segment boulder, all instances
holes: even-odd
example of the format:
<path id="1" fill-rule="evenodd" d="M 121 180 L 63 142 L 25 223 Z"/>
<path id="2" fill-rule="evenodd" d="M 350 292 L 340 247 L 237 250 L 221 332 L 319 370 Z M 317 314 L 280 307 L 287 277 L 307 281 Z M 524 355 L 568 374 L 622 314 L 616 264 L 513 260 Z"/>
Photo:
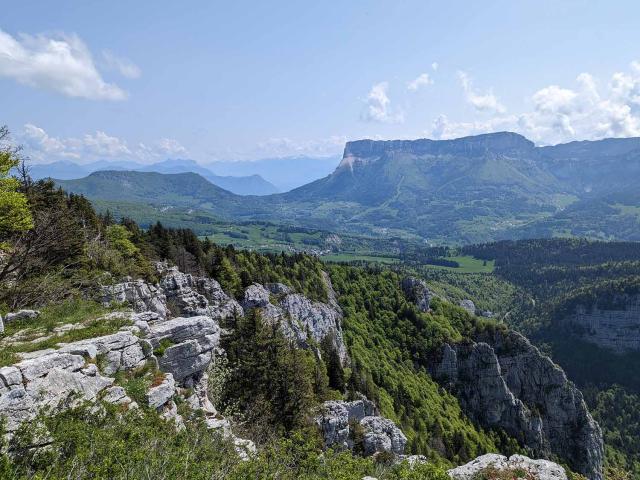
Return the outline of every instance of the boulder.
<path id="1" fill-rule="evenodd" d="M 365 432 L 363 438 L 364 455 L 368 456 L 380 452 L 391 452 L 399 455 L 403 454 L 407 442 L 407 438 L 399 428 L 390 420 L 382 417 L 374 416 L 369 416 L 360 420 L 360 424 L 363 428 Z"/>
<path id="2" fill-rule="evenodd" d="M 365 398 L 351 402 L 337 401 L 329 401 L 324 403 L 320 414 L 316 419 L 316 423 L 320 429 L 326 448 L 350 449 L 354 447 L 354 434 L 352 427 L 354 423 L 359 424 L 363 430 L 362 445 L 364 454 L 368 456 L 381 452 L 388 452 L 398 455 L 402 455 L 408 439 L 403 433 L 391 420 L 375 415 L 375 405 Z"/>
<path id="3" fill-rule="evenodd" d="M 170 400 L 172 399 L 175 393 L 175 382 L 171 373 L 167 373 L 162 382 L 158 385 L 150 388 L 146 394 L 146 400 L 149 407 L 157 409 L 166 404 Z"/>
<path id="4" fill-rule="evenodd" d="M 29 320 L 37 318 L 40 316 L 40 312 L 37 310 L 30 310 L 25 309 L 15 312 L 7 313 L 4 318 L 4 323 L 8 324 L 16 321 Z"/>
<path id="5" fill-rule="evenodd" d="M 563 467 L 555 463 L 545 460 L 534 460 L 522 455 L 513 455 L 508 458 L 506 456 L 495 454 L 486 454 L 462 466 L 452 469 L 447 472 L 450 477 L 454 480 L 473 480 L 479 478 L 484 471 L 491 470 L 504 471 L 505 479 L 509 472 L 513 472 L 509 477 L 518 478 L 530 478 L 533 480 L 567 480 L 567 474 Z"/>
<path id="6" fill-rule="evenodd" d="M 154 349 L 160 348 L 161 343 L 171 343 L 158 358 L 158 363 L 161 370 L 172 374 L 176 382 L 183 386 L 191 387 L 196 379 L 191 377 L 202 375 L 206 370 L 213 357 L 214 349 L 219 346 L 220 338 L 220 328 L 217 322 L 210 317 L 204 316 L 195 317 L 181 317 L 152 325 L 147 338 Z"/>

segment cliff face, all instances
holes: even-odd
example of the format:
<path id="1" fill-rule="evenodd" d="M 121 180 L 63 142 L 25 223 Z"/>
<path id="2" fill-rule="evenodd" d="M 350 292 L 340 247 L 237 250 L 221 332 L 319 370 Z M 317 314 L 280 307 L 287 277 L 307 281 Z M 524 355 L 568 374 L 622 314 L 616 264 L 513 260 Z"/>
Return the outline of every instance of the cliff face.
<path id="1" fill-rule="evenodd" d="M 482 335 L 476 342 L 444 346 L 432 370 L 433 376 L 456 394 L 468 415 L 483 426 L 503 429 L 537 456 L 547 457 L 557 455 L 566 460 L 573 469 L 593 480 L 602 479 L 603 443 L 601 430 L 589 413 L 581 393 L 568 381 L 564 372 L 547 357 L 543 355 L 522 336 L 514 332 L 498 332 Z"/>
<path id="2" fill-rule="evenodd" d="M 213 429 L 220 429 L 234 441 L 239 454 L 243 456 L 254 450 L 252 442 L 234 437 L 229 421 L 220 416 L 208 398 L 209 366 L 222 351 L 220 343 L 221 321 L 245 314 L 245 309 L 265 307 L 278 315 L 267 319 L 279 319 L 283 332 L 303 347 L 309 347 L 309 337 L 318 342 L 328 335 L 344 363 L 347 357 L 341 331 L 342 316 L 329 283 L 330 304 L 314 302 L 280 284 L 268 285 L 270 291 L 261 285 L 255 284 L 247 289 L 245 299 L 260 300 L 259 304 L 244 301 L 244 307 L 226 294 L 215 280 L 186 274 L 164 264 L 157 264 L 161 280 L 156 286 L 139 279 L 103 287 L 100 298 L 106 305 L 115 302 L 128 304 L 133 310 L 109 314 L 94 321 L 100 323 L 118 322 L 125 325 L 111 335 L 89 338 L 71 343 L 58 343 L 55 348 L 22 354 L 20 362 L 0 368 L 0 415 L 5 417 L 10 436 L 23 422 L 32 420 L 44 409 L 56 410 L 74 405 L 79 401 L 104 401 L 120 405 L 124 408 L 137 408 L 140 401 L 177 423 L 182 424 L 175 400 L 179 399 L 202 413 L 208 426 Z M 146 369 L 155 372 L 142 399 L 131 399 L 117 379 L 121 376 L 138 374 Z M 31 338 L 22 331 L 1 340 L 6 343 L 27 341 Z M 80 324 L 60 326 L 59 333 L 84 327 Z M 272 295 L 280 299 L 277 306 L 268 303 Z"/>
<path id="3" fill-rule="evenodd" d="M 621 295 L 614 301 L 615 306 L 611 308 L 600 307 L 596 305 L 578 305 L 572 313 L 561 320 L 561 325 L 574 335 L 586 341 L 618 353 L 640 350 L 640 295 Z"/>

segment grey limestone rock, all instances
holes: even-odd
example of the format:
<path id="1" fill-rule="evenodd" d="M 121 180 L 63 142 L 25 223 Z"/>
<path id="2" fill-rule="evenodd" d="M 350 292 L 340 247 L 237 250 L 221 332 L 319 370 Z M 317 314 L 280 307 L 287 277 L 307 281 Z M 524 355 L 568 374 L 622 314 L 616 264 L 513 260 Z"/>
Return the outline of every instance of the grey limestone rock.
<path id="1" fill-rule="evenodd" d="M 599 305 L 597 301 L 590 305 L 578 304 L 571 313 L 560 320 L 561 325 L 571 334 L 593 344 L 617 353 L 640 351 L 640 295 L 633 295 L 619 294 L 607 307 Z"/>
<path id="2" fill-rule="evenodd" d="M 175 393 L 175 382 L 171 373 L 167 373 L 160 384 L 149 389 L 146 394 L 146 400 L 149 407 L 158 409 L 172 399 Z"/>
<path id="3" fill-rule="evenodd" d="M 401 286 L 405 295 L 409 301 L 413 302 L 417 306 L 420 311 L 425 312 L 429 311 L 431 300 L 436 296 L 429 288 L 425 281 L 414 277 L 405 277 L 402 281 Z"/>
<path id="4" fill-rule="evenodd" d="M 401 430 L 390 420 L 376 415 L 374 404 L 365 398 L 351 402 L 337 401 L 329 401 L 324 403 L 320 415 L 316 417 L 316 423 L 320 429 L 326 446 L 342 449 L 350 449 L 354 447 L 353 439 L 352 424 L 359 423 L 365 433 L 362 438 L 364 454 L 368 456 L 381 452 L 389 452 L 399 455 L 403 454 L 407 439 Z"/>
<path id="5" fill-rule="evenodd" d="M 16 312 L 7 313 L 4 318 L 4 323 L 8 324 L 17 321 L 34 319 L 40 316 L 40 312 L 37 310 L 30 310 L 24 309 Z"/>
<path id="6" fill-rule="evenodd" d="M 161 370 L 171 373 L 176 381 L 181 385 L 192 386 L 193 377 L 203 374 L 206 370 L 213 357 L 214 349 L 218 347 L 220 340 L 220 328 L 217 322 L 210 317 L 203 316 L 195 317 L 181 317 L 155 324 L 150 327 L 148 338 L 154 349 L 159 347 L 163 341 L 167 341 L 172 344 L 165 349 L 162 355 L 157 359 Z"/>
<path id="7" fill-rule="evenodd" d="M 291 339 L 301 348 L 309 348 L 311 339 L 318 344 L 328 337 L 343 364 L 348 363 L 348 357 L 342 334 L 342 313 L 335 301 L 335 294 L 330 287 L 329 303 L 315 302 L 300 294 L 294 293 L 287 293 L 278 300 L 276 305 L 272 304 L 271 293 L 268 289 L 259 284 L 253 284 L 246 288 L 242 306 L 245 310 L 259 309 L 264 320 L 270 323 L 279 325 L 284 335 Z M 279 287 L 280 291 L 285 290 Z"/>
<path id="8" fill-rule="evenodd" d="M 465 299 L 461 301 L 460 301 L 459 305 L 469 313 L 472 315 L 476 315 L 476 307 L 473 301 L 469 299 Z"/>
<path id="9" fill-rule="evenodd" d="M 524 337 L 514 331 L 498 331 L 483 334 L 474 342 L 444 346 L 439 359 L 430 367 L 434 377 L 455 392 L 467 414 L 483 426 L 502 428 L 538 456 L 545 457 L 556 455 L 566 460 L 573 469 L 593 480 L 600 480 L 602 476 L 603 448 L 602 432 L 589 413 L 581 393 L 566 377 L 562 369 L 541 353 Z"/>
<path id="10" fill-rule="evenodd" d="M 103 286 L 101 293 L 101 300 L 103 304 L 110 304 L 114 302 L 123 303 L 129 303 L 136 312 L 152 312 L 156 313 L 163 318 L 166 318 L 169 314 L 166 304 L 166 297 L 162 291 L 157 287 L 140 279 L 135 281 L 129 281 L 113 285 Z"/>
<path id="11" fill-rule="evenodd" d="M 513 455 L 508 458 L 506 456 L 495 454 L 486 454 L 475 459 L 467 464 L 451 469 L 446 473 L 454 480 L 471 480 L 476 479 L 480 473 L 489 468 L 499 470 L 523 470 L 529 474 L 534 480 L 567 480 L 567 474 L 563 467 L 555 463 L 545 460 L 534 460 L 522 455 Z"/>

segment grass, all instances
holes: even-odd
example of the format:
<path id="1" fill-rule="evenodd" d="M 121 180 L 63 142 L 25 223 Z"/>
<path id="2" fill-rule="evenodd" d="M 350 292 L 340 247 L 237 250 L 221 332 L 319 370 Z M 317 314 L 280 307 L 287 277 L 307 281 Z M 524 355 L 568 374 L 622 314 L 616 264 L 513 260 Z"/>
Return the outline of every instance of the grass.
<path id="1" fill-rule="evenodd" d="M 640 218 L 640 206 L 628 205 L 618 203 L 611 206 L 615 208 L 619 211 L 619 213 L 622 215 L 634 216 Z"/>
<path id="2" fill-rule="evenodd" d="M 117 308 L 105 307 L 98 302 L 90 301 L 79 298 L 72 298 L 57 304 L 48 305 L 40 310 L 40 316 L 34 319 L 28 319 L 12 322 L 6 325 L 4 335 L 11 335 L 21 330 L 28 329 L 41 329 L 47 332 L 51 332 L 56 327 L 65 324 L 76 324 L 108 313 L 118 309 Z"/>
<path id="3" fill-rule="evenodd" d="M 130 324 L 130 320 L 126 318 L 117 318 L 106 320 L 99 317 L 114 311 L 114 308 L 106 308 L 95 302 L 75 298 L 43 308 L 38 318 L 11 323 L 7 327 L 4 335 L 10 335 L 22 330 L 32 331 L 31 335 L 26 335 L 24 342 L 0 347 L 0 366 L 12 365 L 20 360 L 19 353 L 25 353 L 52 348 L 57 348 L 58 343 L 68 343 L 106 335 L 114 333 L 124 326 Z M 52 333 L 57 326 L 68 324 L 76 324 L 84 322 L 83 328 L 74 329 L 49 338 L 34 342 L 29 340 Z"/>
<path id="4" fill-rule="evenodd" d="M 115 383 L 122 386 L 125 390 L 128 396 L 140 405 L 146 405 L 146 394 L 150 387 L 157 386 L 161 384 L 165 377 L 165 374 L 157 370 L 155 363 L 150 360 L 141 367 L 130 371 L 118 371 L 115 375 Z"/>
<path id="5" fill-rule="evenodd" d="M 495 266 L 494 260 L 486 261 L 470 256 L 452 256 L 445 259 L 457 262 L 460 266 L 456 267 L 451 267 L 425 264 L 424 267 L 430 269 L 435 269 L 451 271 L 459 273 L 493 273 Z"/>
<path id="6" fill-rule="evenodd" d="M 160 357 L 164 355 L 165 350 L 174 344 L 172 340 L 168 338 L 167 338 L 160 340 L 159 346 L 155 349 L 154 350 L 154 355 L 158 357 Z"/>

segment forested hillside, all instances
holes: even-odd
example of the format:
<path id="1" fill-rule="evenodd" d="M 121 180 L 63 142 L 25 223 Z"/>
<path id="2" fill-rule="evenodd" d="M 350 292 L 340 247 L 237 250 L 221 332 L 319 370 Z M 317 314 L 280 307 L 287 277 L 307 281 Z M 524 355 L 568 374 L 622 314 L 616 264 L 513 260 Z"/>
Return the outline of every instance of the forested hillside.
<path id="1" fill-rule="evenodd" d="M 178 467 L 164 465 L 195 449 L 199 462 L 182 466 L 182 479 L 224 474 L 227 478 L 272 478 L 359 478 L 370 473 L 382 478 L 442 478 L 445 467 L 461 464 L 487 452 L 539 452 L 524 439 L 516 440 L 499 427 L 473 419 L 452 388 L 445 388 L 431 377 L 429 367 L 447 345 L 474 344 L 474 337 L 488 331 L 505 330 L 492 321 L 482 320 L 442 299 L 434 299 L 430 308 L 418 307 L 403 288 L 403 273 L 341 265 L 328 266 L 309 255 L 262 254 L 222 246 L 198 238 L 190 229 L 172 230 L 156 224 L 144 231 L 131 220 L 96 214 L 84 197 L 65 193 L 48 181 L 33 182 L 26 177 L 12 184 L 18 197 L 26 200 L 25 222 L 3 231 L 3 264 L 0 297 L 2 315 L 27 307 L 41 311 L 35 316 L 8 321 L 0 341 L 1 363 L 9 368 L 68 343 L 88 341 L 95 337 L 124 334 L 127 328 L 126 304 L 98 302 L 106 288 L 124 288 L 133 277 L 138 288 L 162 284 L 167 296 L 173 289 L 156 261 L 177 265 L 174 275 L 189 274 L 199 282 L 218 281 L 229 306 L 238 300 L 245 306 L 245 315 L 220 318 L 220 324 L 225 330 L 219 345 L 227 354 L 211 367 L 210 397 L 219 413 L 233 420 L 235 433 L 256 443 L 259 453 L 245 462 L 236 457 L 228 438 L 204 427 L 197 410 L 191 410 L 187 386 L 176 397 L 176 409 L 185 431 L 163 423 L 154 410 L 146 407 L 151 389 L 165 385 L 167 378 L 152 362 L 131 371 L 116 372 L 115 382 L 143 410 L 120 415 L 108 405 L 100 415 L 91 414 L 82 403 L 69 410 L 42 411 L 39 417 L 16 428 L 14 422 L 2 466 L 4 474 L 23 479 L 45 474 L 57 479 L 71 468 L 78 472 L 77 478 L 122 476 L 122 468 L 136 479 L 142 468 L 171 477 Z M 375 403 L 381 414 L 401 427 L 406 437 L 406 453 L 426 456 L 414 467 L 391 461 L 389 455 L 361 458 L 357 429 L 353 452 L 321 454 L 323 444 L 312 415 L 326 400 L 357 400 L 363 394 Z M 333 340 L 316 343 L 308 339 L 306 348 L 299 348 L 271 321 L 270 312 L 289 302 L 318 302 L 314 308 L 324 308 L 337 300 L 343 316 L 341 330 L 349 360 L 343 364 Z M 269 294 L 267 308 L 249 309 L 255 285 L 275 285 L 280 293 Z M 152 353 L 162 365 L 167 352 L 183 344 L 157 340 Z M 50 434 L 50 449 L 32 448 L 42 428 Z M 169 311 L 184 312 L 185 295 L 166 302 Z M 574 458 L 556 450 L 547 454 L 572 466 Z M 100 448 L 88 449 L 85 438 L 99 438 Z M 151 332 L 162 331 L 164 323 L 152 323 Z M 150 440 L 156 444 L 149 455 L 137 455 L 149 448 Z M 106 358 L 97 357 L 98 370 L 104 368 Z M 574 464 L 578 468 L 599 469 L 597 465 Z M 286 473 L 278 474 L 281 464 L 289 465 Z M 326 270 L 334 286 L 327 286 Z"/>

